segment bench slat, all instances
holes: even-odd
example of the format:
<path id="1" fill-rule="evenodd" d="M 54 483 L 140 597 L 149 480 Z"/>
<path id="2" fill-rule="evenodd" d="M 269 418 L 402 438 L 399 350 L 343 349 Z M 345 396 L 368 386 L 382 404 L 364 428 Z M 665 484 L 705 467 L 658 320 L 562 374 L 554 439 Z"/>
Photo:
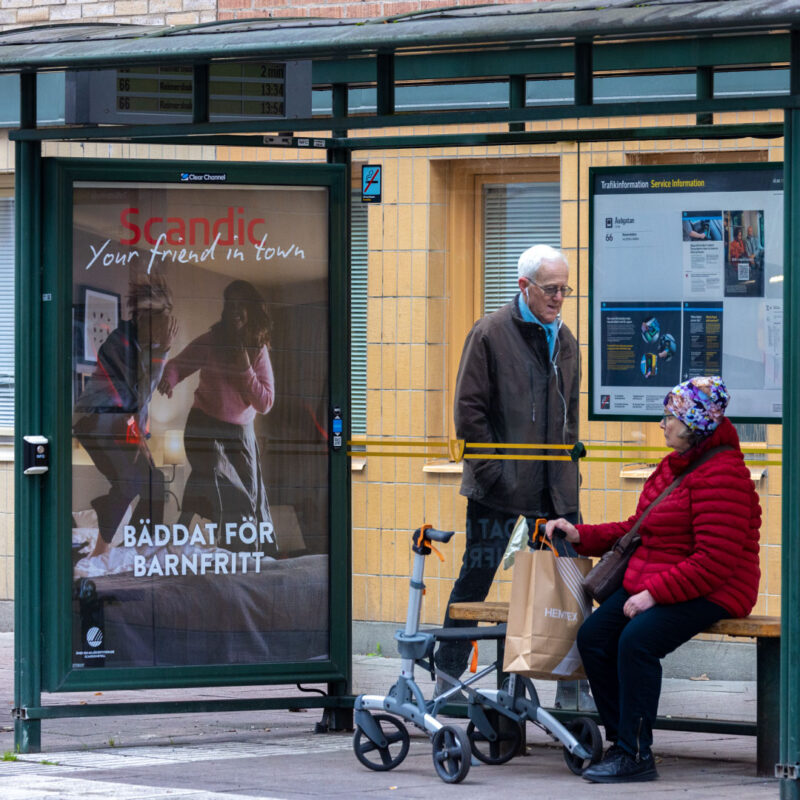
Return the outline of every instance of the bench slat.
<path id="1" fill-rule="evenodd" d="M 507 622 L 509 606 L 509 602 L 497 602 L 488 601 L 484 602 L 463 602 L 450 604 L 449 609 L 451 618 L 484 622 Z"/>
<path id="2" fill-rule="evenodd" d="M 776 617 L 761 615 L 751 615 L 745 618 L 729 619 L 723 619 L 709 627 L 706 632 L 724 634 L 732 636 L 739 636 L 761 638 L 780 638 L 781 632 L 781 622 L 780 617 Z"/>
<path id="3" fill-rule="evenodd" d="M 728 619 L 722 620 L 709 627 L 706 632 L 734 636 L 760 638 L 780 638 L 781 624 L 779 617 L 760 615 L 752 615 L 741 619 Z M 506 622 L 508 617 L 509 602 L 486 601 L 484 602 L 472 602 L 452 603 L 449 608 L 451 618 L 483 622 Z"/>

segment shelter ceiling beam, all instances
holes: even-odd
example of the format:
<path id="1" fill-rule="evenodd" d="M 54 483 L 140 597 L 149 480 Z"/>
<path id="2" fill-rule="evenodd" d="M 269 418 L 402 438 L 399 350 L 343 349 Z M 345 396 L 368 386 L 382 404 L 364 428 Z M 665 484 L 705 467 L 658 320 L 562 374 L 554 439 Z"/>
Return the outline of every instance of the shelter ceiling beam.
<path id="1" fill-rule="evenodd" d="M 284 132 L 288 129 L 303 132 L 401 127 L 502 124 L 506 123 L 563 119 L 637 117 L 698 114 L 703 112 L 750 111 L 800 107 L 800 97 L 782 96 L 718 98 L 701 101 L 686 100 L 608 103 L 586 106 L 564 104 L 553 106 L 529 107 L 522 109 L 491 109 L 375 115 L 284 120 L 261 120 L 196 124 L 186 123 L 156 125 L 64 127 L 12 130 L 9 135 L 13 141 L 40 140 L 82 141 L 136 139 L 145 140 L 159 137 L 225 134 Z"/>
<path id="2" fill-rule="evenodd" d="M 718 140 L 747 138 L 762 139 L 777 139 L 783 135 L 783 125 L 779 123 L 747 123 L 749 124 L 617 128 L 613 129 L 584 129 L 528 132 L 520 131 L 501 132 L 375 137 L 348 137 L 318 138 L 281 136 L 269 137 L 255 135 L 175 136 L 153 136 L 126 139 L 125 142 L 161 145 L 251 147 L 255 148 L 266 147 L 330 149 L 369 150 L 466 146 L 483 146 L 521 144 L 552 144 L 567 141 L 582 142 L 649 140 L 682 140 L 701 139 Z M 121 140 L 109 138 L 94 140 L 101 143 L 113 143 Z"/>
<path id="3" fill-rule="evenodd" d="M 652 72 L 691 71 L 700 66 L 713 66 L 717 69 L 750 66 L 770 67 L 779 64 L 788 64 L 790 53 L 789 34 L 755 34 L 744 37 L 699 37 L 690 39 L 594 43 L 592 57 L 595 74 L 612 73 L 634 74 Z M 570 44 L 474 50 L 468 49 L 438 53 L 434 52 L 411 54 L 395 51 L 395 75 L 397 83 L 502 78 L 510 73 L 530 76 L 568 76 L 573 74 L 575 62 L 574 46 Z M 314 60 L 312 82 L 317 88 L 339 83 L 374 85 L 377 80 L 377 62 L 375 58 L 355 57 L 351 58 Z"/>

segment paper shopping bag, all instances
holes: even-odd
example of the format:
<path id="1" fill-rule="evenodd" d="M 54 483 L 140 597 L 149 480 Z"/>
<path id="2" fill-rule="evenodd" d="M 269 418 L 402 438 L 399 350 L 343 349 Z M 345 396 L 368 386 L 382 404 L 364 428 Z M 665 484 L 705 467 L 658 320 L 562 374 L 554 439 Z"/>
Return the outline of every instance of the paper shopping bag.
<path id="1" fill-rule="evenodd" d="M 552 679 L 577 679 L 586 677 L 576 644 L 577 631 L 591 611 L 591 600 L 583 589 L 583 579 L 593 565 L 591 559 L 580 557 L 556 557 L 550 550 L 518 551 L 514 564 L 503 668 L 505 672 L 518 673 L 528 677 Z"/>

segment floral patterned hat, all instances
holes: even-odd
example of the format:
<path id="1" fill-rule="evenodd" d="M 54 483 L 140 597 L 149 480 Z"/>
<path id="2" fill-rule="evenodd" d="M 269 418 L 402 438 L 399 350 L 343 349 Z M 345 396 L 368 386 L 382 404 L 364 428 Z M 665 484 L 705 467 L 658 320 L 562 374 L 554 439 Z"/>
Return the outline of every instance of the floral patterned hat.
<path id="1" fill-rule="evenodd" d="M 725 384 L 720 376 L 692 378 L 677 385 L 666 395 L 664 402 L 665 411 L 671 413 L 693 431 L 708 435 L 716 429 L 722 420 L 729 398 Z"/>

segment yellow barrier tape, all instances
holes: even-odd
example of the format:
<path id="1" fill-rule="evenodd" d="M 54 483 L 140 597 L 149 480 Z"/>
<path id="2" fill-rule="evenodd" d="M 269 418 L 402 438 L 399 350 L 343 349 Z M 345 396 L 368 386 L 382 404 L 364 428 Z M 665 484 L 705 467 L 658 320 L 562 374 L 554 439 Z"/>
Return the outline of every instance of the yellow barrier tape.
<path id="1" fill-rule="evenodd" d="M 464 454 L 463 460 L 518 460 L 541 461 L 572 461 L 573 459 L 569 456 L 524 455 L 498 454 L 491 454 L 469 455 Z"/>
<path id="2" fill-rule="evenodd" d="M 467 453 L 466 450 L 502 449 L 507 450 L 572 450 L 577 446 L 566 444 L 506 443 L 469 443 L 459 439 L 452 439 L 448 441 L 426 441 L 403 439 L 354 439 L 347 442 L 349 447 L 361 446 L 367 449 L 355 451 L 348 450 L 346 456 L 358 457 L 448 458 L 455 462 L 463 460 L 517 460 L 540 461 L 574 461 L 571 455 L 553 455 L 477 453 Z M 664 446 L 582 444 L 586 451 L 606 451 L 648 453 L 670 453 L 673 449 Z M 742 445 L 741 450 L 748 454 L 770 456 L 782 453 L 782 446 Z M 589 463 L 632 463 L 630 456 L 582 456 L 577 460 Z M 747 466 L 782 466 L 782 460 L 756 460 L 746 459 Z M 402 447 L 421 448 L 417 451 L 407 451 L 382 448 L 397 448 Z M 371 450 L 370 446 L 383 449 Z"/>
<path id="3" fill-rule="evenodd" d="M 368 446 L 372 445 L 389 446 L 431 447 L 432 446 L 447 449 L 449 443 L 446 441 L 439 442 L 431 441 L 407 440 L 392 440 L 380 439 L 376 440 L 360 439 L 354 439 L 347 442 L 348 446 Z"/>

